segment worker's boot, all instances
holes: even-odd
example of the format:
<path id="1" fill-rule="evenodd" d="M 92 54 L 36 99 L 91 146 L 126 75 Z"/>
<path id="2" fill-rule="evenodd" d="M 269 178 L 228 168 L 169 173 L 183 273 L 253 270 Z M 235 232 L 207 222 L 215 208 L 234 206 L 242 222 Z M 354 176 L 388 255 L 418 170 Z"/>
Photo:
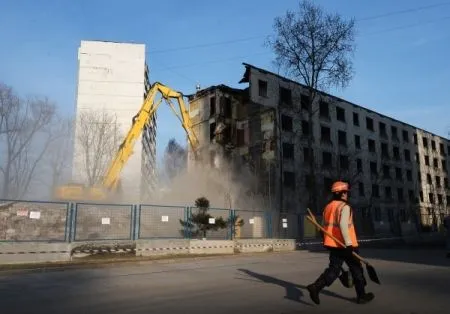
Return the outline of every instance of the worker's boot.
<path id="1" fill-rule="evenodd" d="M 357 296 L 357 303 L 360 304 L 364 304 L 368 303 L 373 300 L 375 296 L 374 295 L 374 294 L 370 292 L 368 293 L 364 293 L 360 295 Z"/>
<path id="2" fill-rule="evenodd" d="M 326 286 L 326 282 L 324 276 L 325 275 L 321 275 L 314 283 L 307 286 L 306 288 L 308 289 L 310 296 L 311 300 L 316 304 L 320 304 L 319 294 L 322 289 Z"/>

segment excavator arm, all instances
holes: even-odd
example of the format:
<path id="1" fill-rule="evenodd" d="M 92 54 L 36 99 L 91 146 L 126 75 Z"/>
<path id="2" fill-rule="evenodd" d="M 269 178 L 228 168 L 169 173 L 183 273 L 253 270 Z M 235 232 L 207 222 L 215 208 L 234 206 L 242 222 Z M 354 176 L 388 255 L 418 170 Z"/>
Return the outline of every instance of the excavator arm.
<path id="1" fill-rule="evenodd" d="M 104 178 L 100 186 L 95 186 L 86 188 L 82 185 L 78 184 L 70 184 L 56 188 L 55 193 L 55 198 L 62 200 L 103 200 L 107 197 L 106 192 L 115 191 L 118 186 L 120 175 L 123 169 L 133 152 L 133 148 L 137 139 L 142 133 L 146 124 L 156 111 L 163 100 L 168 104 L 174 113 L 179 119 L 186 132 L 191 147 L 195 157 L 197 157 L 197 151 L 199 142 L 192 129 L 192 123 L 190 119 L 188 111 L 183 98 L 183 94 L 168 87 L 158 82 L 152 85 L 140 110 L 133 118 L 132 124 L 126 136 L 109 166 L 103 178 Z M 179 114 L 175 108 L 173 101 L 177 101 L 179 110 Z M 162 98 L 155 102 L 156 97 L 159 92 Z"/>
<path id="2" fill-rule="evenodd" d="M 163 100 L 165 100 L 180 121 L 187 134 L 189 142 L 195 155 L 199 142 L 192 129 L 192 125 L 186 105 L 183 98 L 183 94 L 157 82 L 152 85 L 140 110 L 137 115 L 133 118 L 133 122 L 124 140 L 121 144 L 104 177 L 103 183 L 103 187 L 108 190 L 115 190 L 117 187 L 121 171 L 133 152 L 133 148 L 136 140 L 142 133 L 145 125 L 153 115 Z M 179 114 L 176 110 L 172 100 L 178 101 Z M 161 99 L 155 102 L 158 91 L 161 95 Z"/>

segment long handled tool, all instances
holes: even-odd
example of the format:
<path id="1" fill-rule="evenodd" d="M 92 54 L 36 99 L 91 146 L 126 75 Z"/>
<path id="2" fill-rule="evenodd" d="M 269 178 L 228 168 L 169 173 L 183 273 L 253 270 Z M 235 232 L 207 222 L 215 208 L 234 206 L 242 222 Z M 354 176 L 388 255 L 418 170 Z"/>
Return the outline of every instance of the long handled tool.
<path id="1" fill-rule="evenodd" d="M 375 269 L 372 265 L 368 264 L 370 263 L 364 259 L 355 252 L 352 252 L 353 255 L 366 265 L 366 269 L 370 279 L 374 282 L 378 284 L 381 284 Z M 314 216 L 311 211 L 307 208 L 309 215 L 307 218 L 308 220 L 323 232 L 329 236 L 337 243 L 343 247 L 345 247 L 345 245 L 331 234 L 324 229 L 316 220 Z"/>

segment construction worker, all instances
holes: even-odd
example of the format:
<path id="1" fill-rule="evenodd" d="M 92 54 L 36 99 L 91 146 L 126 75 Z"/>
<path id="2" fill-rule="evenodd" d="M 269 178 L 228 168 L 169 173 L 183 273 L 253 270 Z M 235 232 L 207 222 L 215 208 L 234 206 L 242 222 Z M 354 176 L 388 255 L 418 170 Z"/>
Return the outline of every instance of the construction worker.
<path id="1" fill-rule="evenodd" d="M 320 304 L 319 293 L 326 286 L 330 286 L 339 276 L 341 272 L 341 268 L 344 262 L 348 265 L 356 292 L 358 305 L 370 302 L 374 298 L 374 294 L 365 292 L 366 283 L 361 262 L 353 256 L 352 251 L 358 252 L 358 243 L 353 221 L 353 217 L 352 210 L 348 204 L 349 186 L 346 182 L 336 181 L 332 186 L 331 191 L 333 195 L 333 199 L 326 206 L 323 213 L 324 229 L 346 246 L 343 247 L 325 233 L 323 233 L 323 243 L 325 248 L 329 250 L 329 266 L 319 277 L 315 282 L 307 286 L 310 296 L 314 303 Z"/>

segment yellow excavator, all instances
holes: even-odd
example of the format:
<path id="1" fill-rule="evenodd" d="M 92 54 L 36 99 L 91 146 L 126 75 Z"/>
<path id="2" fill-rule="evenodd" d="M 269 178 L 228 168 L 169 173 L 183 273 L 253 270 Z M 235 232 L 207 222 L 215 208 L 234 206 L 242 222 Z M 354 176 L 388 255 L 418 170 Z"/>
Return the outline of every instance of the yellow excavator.
<path id="1" fill-rule="evenodd" d="M 197 157 L 197 151 L 199 144 L 198 139 L 192 129 L 192 125 L 187 108 L 184 101 L 182 93 L 174 90 L 156 81 L 150 88 L 142 106 L 138 113 L 134 116 L 132 124 L 124 140 L 121 144 L 115 156 L 112 160 L 103 178 L 103 181 L 98 185 L 88 187 L 81 184 L 68 184 L 57 187 L 54 192 L 54 198 L 58 200 L 67 201 L 78 201 L 82 200 L 89 201 L 100 201 L 117 197 L 118 188 L 120 179 L 120 174 L 124 166 L 132 154 L 134 145 L 136 140 L 142 133 L 145 125 L 153 115 L 163 100 L 168 104 L 174 113 L 179 119 L 187 134 L 188 140 L 195 158 Z M 173 100 L 177 101 L 180 114 L 176 111 Z M 162 97 L 157 101 L 154 100 L 159 92 Z"/>

